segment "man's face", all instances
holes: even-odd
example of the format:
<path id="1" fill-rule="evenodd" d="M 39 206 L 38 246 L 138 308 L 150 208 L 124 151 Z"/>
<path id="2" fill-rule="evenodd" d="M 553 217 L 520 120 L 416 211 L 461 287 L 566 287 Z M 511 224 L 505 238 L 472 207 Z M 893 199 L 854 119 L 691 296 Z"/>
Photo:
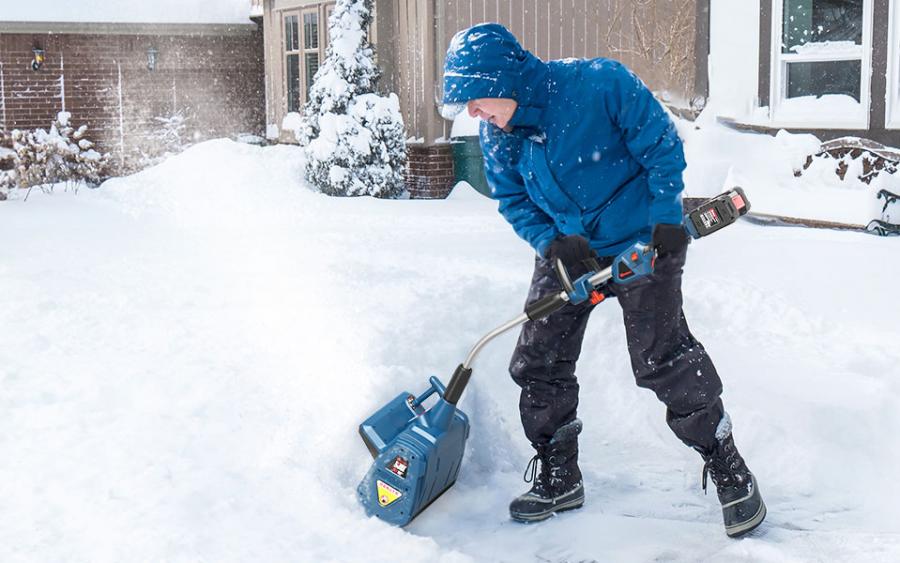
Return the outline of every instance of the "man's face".
<path id="1" fill-rule="evenodd" d="M 514 99 L 502 98 L 480 98 L 471 100 L 467 104 L 467 110 L 469 115 L 487 121 L 504 130 L 509 130 L 508 124 L 514 113 L 517 107 L 517 103 Z"/>

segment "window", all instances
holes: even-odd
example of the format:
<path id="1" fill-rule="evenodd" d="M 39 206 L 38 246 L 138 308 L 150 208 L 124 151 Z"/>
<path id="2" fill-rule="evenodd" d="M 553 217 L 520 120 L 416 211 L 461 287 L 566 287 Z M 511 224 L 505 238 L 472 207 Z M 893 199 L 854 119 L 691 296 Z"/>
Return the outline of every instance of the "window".
<path id="1" fill-rule="evenodd" d="M 886 106 L 886 128 L 900 129 L 900 0 L 892 0 L 890 8 L 890 23 L 888 55 Z"/>
<path id="2" fill-rule="evenodd" d="M 334 10 L 334 3 L 322 3 L 283 13 L 284 27 L 283 31 L 284 53 L 285 107 L 282 111 L 291 112 L 302 112 L 304 102 L 308 101 L 310 88 L 321 63 L 324 58 L 327 44 L 327 19 Z"/>
<path id="3" fill-rule="evenodd" d="M 872 0 L 776 0 L 773 22 L 776 27 L 773 34 L 772 89 L 771 95 L 772 119 L 782 126 L 812 126 L 830 128 L 864 128 L 868 126 L 869 90 L 871 71 L 871 36 Z"/>
<path id="4" fill-rule="evenodd" d="M 287 108 L 287 112 L 296 112 L 300 110 L 300 91 L 301 87 L 300 78 L 300 50 L 299 27 L 298 16 L 294 15 L 289 15 L 284 17 L 284 47 L 286 59 L 285 67 Z"/>
<path id="5" fill-rule="evenodd" d="M 314 77 L 319 67 L 320 56 L 319 49 L 319 14 L 317 10 L 303 12 L 303 49 L 305 76 L 304 100 L 308 100 L 309 89 L 313 82 Z"/>

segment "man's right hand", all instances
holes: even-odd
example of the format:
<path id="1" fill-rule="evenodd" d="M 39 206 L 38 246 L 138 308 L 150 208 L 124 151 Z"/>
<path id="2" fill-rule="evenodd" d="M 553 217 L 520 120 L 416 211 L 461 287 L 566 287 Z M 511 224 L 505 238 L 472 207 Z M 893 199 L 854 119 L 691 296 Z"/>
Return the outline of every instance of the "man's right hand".
<path id="1" fill-rule="evenodd" d="M 550 243 L 545 256 L 555 268 L 557 259 L 561 260 L 572 280 L 576 279 L 598 267 L 596 259 L 598 254 L 591 248 L 587 239 L 579 235 L 568 235 L 559 237 Z"/>

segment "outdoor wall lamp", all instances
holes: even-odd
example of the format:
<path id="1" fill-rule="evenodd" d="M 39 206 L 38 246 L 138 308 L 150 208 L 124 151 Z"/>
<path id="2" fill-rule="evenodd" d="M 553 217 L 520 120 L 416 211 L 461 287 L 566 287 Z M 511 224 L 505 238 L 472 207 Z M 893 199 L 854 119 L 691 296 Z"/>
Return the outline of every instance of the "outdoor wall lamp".
<path id="1" fill-rule="evenodd" d="M 34 57 L 32 62 L 31 67 L 33 71 L 38 71 L 43 67 L 45 60 L 45 54 L 44 50 L 36 47 L 33 50 Z"/>
<path id="2" fill-rule="evenodd" d="M 147 50 L 147 67 L 150 72 L 156 70 L 158 59 L 159 51 L 155 48 L 151 46 Z"/>

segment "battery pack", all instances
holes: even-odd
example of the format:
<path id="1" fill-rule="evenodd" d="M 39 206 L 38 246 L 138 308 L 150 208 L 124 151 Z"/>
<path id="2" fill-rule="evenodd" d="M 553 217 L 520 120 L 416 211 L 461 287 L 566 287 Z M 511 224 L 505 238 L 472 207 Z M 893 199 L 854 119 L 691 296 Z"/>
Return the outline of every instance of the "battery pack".
<path id="1" fill-rule="evenodd" d="M 736 187 L 731 190 L 705 202 L 701 206 L 687 214 L 685 224 L 686 229 L 693 238 L 697 239 L 708 235 L 735 222 L 750 210 L 750 204 L 742 188 Z"/>

